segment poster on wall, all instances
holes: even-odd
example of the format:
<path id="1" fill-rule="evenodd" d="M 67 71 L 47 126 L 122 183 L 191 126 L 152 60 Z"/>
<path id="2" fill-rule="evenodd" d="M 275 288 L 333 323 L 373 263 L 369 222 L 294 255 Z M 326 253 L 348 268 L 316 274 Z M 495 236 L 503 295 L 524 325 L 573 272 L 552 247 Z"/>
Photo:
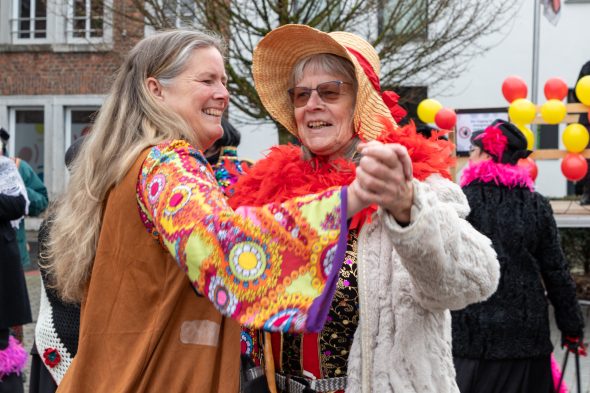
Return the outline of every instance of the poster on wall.
<path id="1" fill-rule="evenodd" d="M 15 133 L 14 144 L 14 156 L 19 158 L 27 162 L 39 176 L 43 181 L 44 175 L 44 111 L 35 109 L 17 109 L 15 112 L 14 135 Z"/>
<path id="2" fill-rule="evenodd" d="M 474 131 L 483 130 L 495 120 L 497 119 L 508 120 L 507 108 L 483 108 L 479 109 L 457 109 L 456 112 L 457 116 L 456 129 L 456 150 L 458 156 L 468 156 L 471 145 L 470 139 Z"/>

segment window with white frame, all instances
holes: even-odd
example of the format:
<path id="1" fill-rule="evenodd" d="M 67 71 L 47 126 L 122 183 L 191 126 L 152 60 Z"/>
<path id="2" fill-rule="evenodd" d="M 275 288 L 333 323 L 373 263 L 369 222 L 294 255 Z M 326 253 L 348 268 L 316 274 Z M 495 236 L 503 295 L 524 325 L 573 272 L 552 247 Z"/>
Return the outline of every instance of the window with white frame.
<path id="1" fill-rule="evenodd" d="M 9 129 L 13 130 L 14 136 L 9 139 L 9 151 L 11 155 L 18 157 L 26 161 L 43 180 L 44 169 L 44 112 L 43 108 L 33 107 L 19 107 L 15 108 L 10 108 L 10 124 Z"/>
<path id="2" fill-rule="evenodd" d="M 113 38 L 113 0 L 0 0 L 0 42 L 16 45 L 53 45 L 55 50 L 62 51 L 78 50 L 80 45 L 88 45 L 89 50 L 112 50 Z M 3 30 L 4 22 L 10 22 L 7 28 Z M 5 9 L 10 17 L 3 18 Z"/>
<path id="3" fill-rule="evenodd" d="M 103 37 L 104 33 L 105 15 L 105 5 L 103 0 L 70 0 L 68 8 L 68 12 L 67 35 L 69 40 L 74 39 L 83 39 L 90 40 Z"/>
<path id="4" fill-rule="evenodd" d="M 195 0 L 162 0 L 162 8 L 167 19 L 171 25 L 177 28 L 188 27 L 194 26 L 194 22 L 196 15 L 196 5 Z"/>
<path id="5" fill-rule="evenodd" d="M 65 138 L 66 148 L 78 139 L 90 132 L 90 128 L 99 109 L 99 107 L 68 107 L 65 112 L 66 118 L 65 124 L 66 126 L 66 140 Z"/>
<path id="6" fill-rule="evenodd" d="M 15 0 L 13 4 L 13 17 L 11 20 L 11 33 L 14 40 L 34 40 L 45 39 L 47 36 L 47 0 Z"/>

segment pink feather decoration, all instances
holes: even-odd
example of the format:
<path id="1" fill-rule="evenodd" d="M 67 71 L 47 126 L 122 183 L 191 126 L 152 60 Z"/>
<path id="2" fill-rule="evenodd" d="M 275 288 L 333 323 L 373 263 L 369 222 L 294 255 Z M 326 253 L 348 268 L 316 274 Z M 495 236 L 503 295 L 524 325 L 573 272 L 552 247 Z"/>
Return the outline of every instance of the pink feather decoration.
<path id="1" fill-rule="evenodd" d="M 554 389 L 557 389 L 562 373 L 558 364 L 554 357 L 553 352 L 551 355 L 551 366 L 552 374 L 554 385 Z M 567 386 L 565 382 L 565 380 L 563 380 L 560 388 L 558 392 L 556 393 L 568 393 L 569 391 Z"/>
<path id="2" fill-rule="evenodd" d="M 15 373 L 19 375 L 24 368 L 27 361 L 28 355 L 26 351 L 17 339 L 11 336 L 9 338 L 9 345 L 4 350 L 0 350 L 0 381 L 7 375 Z"/>
<path id="3" fill-rule="evenodd" d="M 489 153 L 496 157 L 498 161 L 501 161 L 503 153 L 506 148 L 508 142 L 507 138 L 500 129 L 494 126 L 488 126 L 485 130 L 477 139 L 481 139 L 483 144 L 484 151 Z"/>
<path id="4" fill-rule="evenodd" d="M 525 187 L 534 192 L 534 184 L 527 168 L 514 165 L 497 163 L 491 160 L 485 160 L 477 162 L 470 162 L 463 172 L 461 178 L 460 185 L 463 187 L 475 181 L 480 181 L 484 183 L 488 183 L 492 182 L 498 185 L 503 185 L 510 188 L 519 187 Z"/>

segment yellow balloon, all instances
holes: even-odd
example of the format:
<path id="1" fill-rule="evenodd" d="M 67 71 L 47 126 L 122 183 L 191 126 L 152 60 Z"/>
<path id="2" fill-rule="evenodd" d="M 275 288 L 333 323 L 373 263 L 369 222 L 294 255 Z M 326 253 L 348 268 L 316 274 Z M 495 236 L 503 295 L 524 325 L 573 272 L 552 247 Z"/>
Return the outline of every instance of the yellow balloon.
<path id="1" fill-rule="evenodd" d="M 518 129 L 523 133 L 527 141 L 527 149 L 529 150 L 533 150 L 534 148 L 534 133 L 528 128 L 526 126 L 517 124 Z"/>
<path id="2" fill-rule="evenodd" d="M 590 74 L 582 78 L 578 81 L 576 85 L 575 90 L 576 95 L 580 101 L 582 103 L 587 106 L 590 106 Z"/>
<path id="3" fill-rule="evenodd" d="M 567 125 L 562 136 L 562 140 L 568 152 L 573 153 L 579 153 L 583 151 L 586 147 L 590 139 L 589 133 L 586 128 L 582 125 L 578 123 Z"/>
<path id="4" fill-rule="evenodd" d="M 433 123 L 437 112 L 442 108 L 442 104 L 436 100 L 432 99 L 425 99 L 418 104 L 417 111 L 418 117 L 425 123 Z"/>
<path id="5" fill-rule="evenodd" d="M 519 124 L 527 124 L 531 123 L 534 119 L 536 115 L 536 108 L 534 104 L 530 101 L 526 99 L 516 99 L 510 104 L 509 109 L 509 116 L 512 123 Z"/>
<path id="6" fill-rule="evenodd" d="M 557 124 L 561 122 L 565 117 L 567 113 L 566 107 L 564 103 L 560 100 L 555 99 L 551 99 L 544 103 L 541 107 L 541 115 L 544 121 L 549 124 Z"/>

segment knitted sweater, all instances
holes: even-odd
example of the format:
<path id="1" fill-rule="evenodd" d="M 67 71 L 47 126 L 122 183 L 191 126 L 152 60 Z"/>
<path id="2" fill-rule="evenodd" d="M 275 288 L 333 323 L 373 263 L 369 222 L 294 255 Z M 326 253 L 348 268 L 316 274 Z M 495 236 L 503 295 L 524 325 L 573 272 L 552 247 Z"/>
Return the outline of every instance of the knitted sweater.
<path id="1" fill-rule="evenodd" d="M 471 305 L 463 310 L 453 312 L 453 352 L 456 357 L 483 359 L 506 359 L 531 358 L 549 355 L 553 348 L 550 338 L 548 300 L 553 304 L 558 327 L 564 334 L 580 337 L 584 324 L 575 293 L 575 286 L 569 272 L 568 265 L 561 248 L 557 229 L 550 204 L 543 196 L 531 190 L 524 182 L 509 187 L 507 171 L 514 172 L 518 169 L 486 162 L 468 167 L 469 173 L 477 173 L 463 189 L 472 208 L 468 221 L 482 233 L 490 238 L 497 253 L 501 269 L 501 276 L 497 292 L 487 301 Z M 479 174 L 492 172 L 504 175 L 488 179 Z"/>
<path id="2" fill-rule="evenodd" d="M 469 212 L 467 200 L 457 185 L 436 175 L 432 175 L 423 182 L 414 181 L 414 201 L 410 226 L 402 227 L 389 215 L 381 210 L 372 222 L 364 226 L 359 237 L 358 255 L 360 303 L 360 325 L 356 332 L 349 359 L 347 393 L 373 392 L 386 393 L 435 393 L 457 392 L 451 346 L 451 319 L 449 309 L 460 309 L 471 303 L 485 300 L 495 291 L 499 276 L 499 267 L 490 240 L 475 230 L 464 218 Z"/>

